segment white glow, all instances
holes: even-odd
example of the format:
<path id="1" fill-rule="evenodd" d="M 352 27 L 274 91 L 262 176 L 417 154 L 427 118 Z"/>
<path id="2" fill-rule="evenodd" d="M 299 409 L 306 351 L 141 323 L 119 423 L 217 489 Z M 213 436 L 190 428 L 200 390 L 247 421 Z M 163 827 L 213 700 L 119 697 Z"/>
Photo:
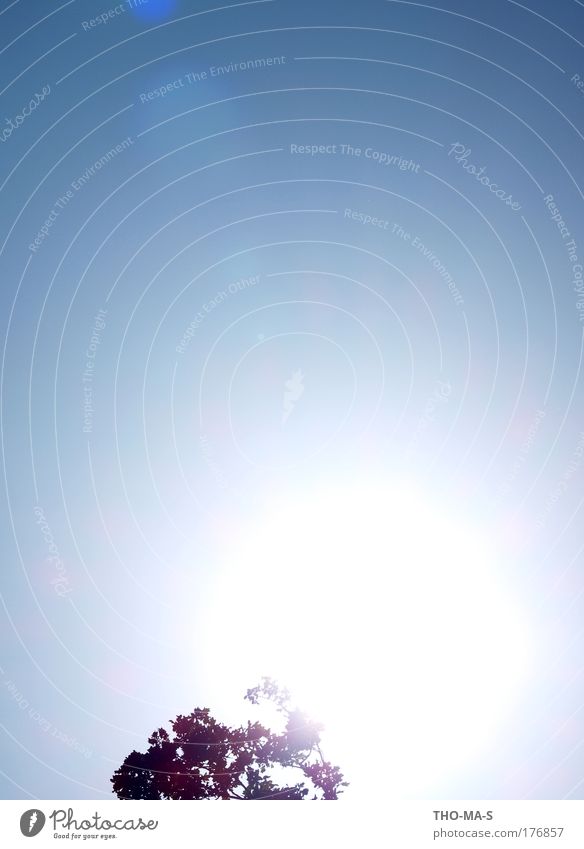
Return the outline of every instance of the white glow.
<path id="1" fill-rule="evenodd" d="M 327 725 L 328 752 L 349 774 L 355 788 L 377 786 L 379 792 L 416 794 L 472 757 L 487 741 L 511 703 L 528 665 L 525 634 L 518 612 L 495 579 L 494 556 L 476 530 L 423 499 L 419 492 L 368 484 L 325 490 L 272 504 L 242 538 L 233 541 L 216 581 L 214 598 L 206 606 L 209 618 L 203 626 L 208 678 L 214 690 L 231 699 L 268 674 L 292 690 L 299 704 Z"/>

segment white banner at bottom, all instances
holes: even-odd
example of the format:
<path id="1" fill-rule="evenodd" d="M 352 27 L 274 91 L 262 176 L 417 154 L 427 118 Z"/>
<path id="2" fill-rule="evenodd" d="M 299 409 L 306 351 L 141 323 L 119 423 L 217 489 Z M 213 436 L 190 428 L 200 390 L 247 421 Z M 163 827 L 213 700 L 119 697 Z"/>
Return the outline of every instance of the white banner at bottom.
<path id="1" fill-rule="evenodd" d="M 389 798 L 380 803 L 353 803 L 347 800 L 334 802 L 293 804 L 287 801 L 246 805 L 193 801 L 34 801 L 0 800 L 0 845 L 10 848 L 27 845 L 26 840 L 35 839 L 35 846 L 107 845 L 122 849 L 126 847 L 207 847 L 215 849 L 299 849 L 394 847 L 398 849 L 450 849 L 455 846 L 500 849 L 510 846 L 545 849 L 584 849 L 584 801 L 393 801 Z"/>

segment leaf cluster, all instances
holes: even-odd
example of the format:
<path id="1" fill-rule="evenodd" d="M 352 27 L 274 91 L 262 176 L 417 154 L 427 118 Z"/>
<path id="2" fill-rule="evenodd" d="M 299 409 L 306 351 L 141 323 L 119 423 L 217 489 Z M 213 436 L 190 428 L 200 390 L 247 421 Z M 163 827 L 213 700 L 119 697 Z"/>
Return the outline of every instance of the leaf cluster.
<path id="1" fill-rule="evenodd" d="M 203 799 L 245 800 L 266 799 L 336 799 L 346 784 L 340 769 L 325 760 L 320 749 L 321 726 L 313 722 L 301 711 L 291 706 L 290 694 L 267 677 L 258 686 L 247 691 L 246 699 L 256 706 L 265 701 L 270 702 L 282 716 L 283 726 L 280 731 L 273 731 L 259 722 L 248 722 L 238 727 L 230 727 L 216 720 L 208 708 L 195 710 L 187 716 L 179 715 L 171 723 L 171 733 L 160 727 L 148 739 L 149 747 L 145 753 L 133 751 L 112 776 L 113 792 L 121 799 Z"/>

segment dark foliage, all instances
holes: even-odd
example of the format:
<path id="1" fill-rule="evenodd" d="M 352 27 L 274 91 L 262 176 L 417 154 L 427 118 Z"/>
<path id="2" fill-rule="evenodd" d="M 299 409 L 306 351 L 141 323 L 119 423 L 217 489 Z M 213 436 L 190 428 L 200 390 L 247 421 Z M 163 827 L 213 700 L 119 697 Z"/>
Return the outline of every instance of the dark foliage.
<path id="1" fill-rule="evenodd" d="M 324 760 L 320 747 L 321 726 L 309 720 L 305 714 L 291 706 L 289 694 L 266 677 L 261 684 L 247 692 L 246 699 L 257 706 L 263 699 L 271 702 L 282 716 L 283 729 L 275 732 L 257 722 L 234 728 L 218 722 L 207 709 L 196 709 L 188 716 L 179 715 L 171 724 L 171 734 L 161 727 L 148 738 L 149 748 L 144 754 L 134 750 L 112 776 L 113 791 L 121 799 L 286 799 L 295 800 L 318 799 L 337 799 L 346 783 L 339 768 Z"/>

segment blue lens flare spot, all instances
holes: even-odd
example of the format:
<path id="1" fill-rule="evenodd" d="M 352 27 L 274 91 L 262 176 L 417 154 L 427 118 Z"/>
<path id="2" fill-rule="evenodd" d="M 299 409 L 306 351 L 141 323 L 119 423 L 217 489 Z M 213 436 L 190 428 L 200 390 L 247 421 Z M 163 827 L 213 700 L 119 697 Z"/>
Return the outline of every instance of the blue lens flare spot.
<path id="1" fill-rule="evenodd" d="M 156 21 L 168 18 L 178 8 L 178 0 L 128 0 L 131 9 L 137 17 L 146 20 Z"/>

